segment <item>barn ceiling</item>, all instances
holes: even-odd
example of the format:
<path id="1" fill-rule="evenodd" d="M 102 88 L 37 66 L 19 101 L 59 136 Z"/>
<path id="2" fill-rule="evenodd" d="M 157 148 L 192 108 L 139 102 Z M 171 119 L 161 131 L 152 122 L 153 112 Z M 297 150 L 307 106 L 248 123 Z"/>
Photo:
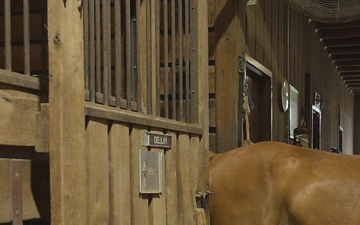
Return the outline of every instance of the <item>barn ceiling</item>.
<path id="1" fill-rule="evenodd" d="M 303 13 L 312 20 L 315 26 L 315 32 L 317 32 L 324 47 L 335 65 L 340 76 L 347 87 L 352 93 L 360 93 L 360 0 L 287 0 L 296 10 Z"/>
<path id="2" fill-rule="evenodd" d="M 325 49 L 329 55 L 335 65 L 339 75 L 348 89 L 354 94 L 359 93 L 360 95 L 360 20 L 355 20 L 350 22 L 344 23 L 330 23 L 316 22 L 312 21 L 316 27 L 315 32 L 319 33 L 320 40 L 323 44 Z"/>

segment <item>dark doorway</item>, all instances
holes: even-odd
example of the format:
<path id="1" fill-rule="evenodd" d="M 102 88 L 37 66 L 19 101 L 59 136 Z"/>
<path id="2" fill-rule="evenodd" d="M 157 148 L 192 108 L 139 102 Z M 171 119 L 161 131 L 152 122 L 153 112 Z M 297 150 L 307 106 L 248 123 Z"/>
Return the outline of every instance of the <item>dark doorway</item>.
<path id="1" fill-rule="evenodd" d="M 258 70 L 251 65 L 247 64 L 245 83 L 247 86 L 250 101 L 250 105 L 252 102 L 252 109 L 249 118 L 250 140 L 255 143 L 262 141 L 271 140 L 271 104 L 271 77 Z"/>
<path id="2" fill-rule="evenodd" d="M 320 149 L 321 147 L 321 112 L 317 107 L 313 106 L 312 109 L 312 148 L 315 149 Z"/>

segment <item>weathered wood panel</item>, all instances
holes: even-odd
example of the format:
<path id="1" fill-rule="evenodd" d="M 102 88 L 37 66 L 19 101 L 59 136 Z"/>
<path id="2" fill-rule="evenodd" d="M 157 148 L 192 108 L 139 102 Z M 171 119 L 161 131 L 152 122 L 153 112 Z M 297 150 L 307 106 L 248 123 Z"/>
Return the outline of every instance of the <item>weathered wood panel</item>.
<path id="1" fill-rule="evenodd" d="M 109 186 L 110 208 L 110 220 L 109 224 L 131 224 L 131 213 L 129 213 L 129 207 L 131 202 L 129 193 L 131 192 L 130 177 L 130 157 L 129 126 L 122 123 L 113 122 L 110 128 L 109 135 Z"/>
<path id="2" fill-rule="evenodd" d="M 86 218 L 87 220 L 86 224 L 92 225 L 99 224 L 104 225 L 109 223 L 109 178 L 108 133 L 108 129 L 107 120 L 96 119 L 94 118 L 89 118 L 86 129 L 86 184 L 87 214 Z"/>
<path id="3" fill-rule="evenodd" d="M 247 23 L 246 29 L 247 29 L 246 43 L 248 48 L 247 53 L 255 58 L 256 54 L 256 10 L 256 5 L 250 5 L 246 7 Z"/>
<path id="4" fill-rule="evenodd" d="M 150 207 L 149 212 L 150 210 L 150 215 L 151 221 L 150 219 L 150 224 L 156 224 L 163 225 L 167 224 L 167 220 L 166 215 L 167 217 L 166 208 L 167 208 L 166 203 L 166 197 L 168 196 L 166 192 L 168 190 L 164 187 L 163 190 L 161 194 L 152 194 L 151 199 L 152 197 L 149 208 Z M 163 161 L 162 167 L 163 171 L 162 184 L 166 186 L 166 174 L 164 174 L 164 173 L 168 172 L 166 170 L 165 162 Z M 151 152 L 164 153 L 164 149 L 151 147 Z M 156 129 L 151 129 L 150 132 L 156 134 L 163 134 L 162 130 Z"/>
<path id="5" fill-rule="evenodd" d="M 255 41 L 255 54 L 254 56 L 259 63 L 264 64 L 264 42 L 265 38 L 264 27 L 264 13 L 265 15 L 264 1 L 257 1 L 256 5 L 255 6 L 255 39 L 252 41 Z"/>
<path id="6" fill-rule="evenodd" d="M 23 208 L 18 212 L 22 214 L 19 215 L 19 219 L 33 219 L 40 218 L 40 214 L 37 208 L 34 196 L 32 193 L 31 178 L 31 160 L 20 160 L 4 159 L 0 159 L 0 182 L 0 196 L 2 200 L 0 207 L 0 223 L 12 221 L 15 211 L 13 211 L 13 206 L 12 202 L 14 201 L 13 194 L 13 190 L 17 187 L 13 187 L 13 180 L 15 175 L 12 171 L 12 169 L 14 162 L 20 165 L 18 177 L 21 180 L 19 188 L 21 188 L 20 192 L 20 196 L 21 200 L 16 202 Z"/>
<path id="7" fill-rule="evenodd" d="M 178 224 L 193 224 L 193 217 L 192 219 L 193 209 L 194 193 L 191 192 L 192 184 L 191 180 L 192 176 L 191 164 L 191 160 L 190 137 L 185 134 L 179 134 L 177 144 L 177 175 L 177 181 L 178 185 L 177 189 L 178 209 Z"/>
<path id="8" fill-rule="evenodd" d="M 167 208 L 166 212 L 167 224 L 176 224 L 178 221 L 178 212 L 179 214 L 178 205 L 178 188 L 180 188 L 177 183 L 178 177 L 177 169 L 178 163 L 177 164 L 178 158 L 178 153 L 179 155 L 178 148 L 179 144 L 177 138 L 177 134 L 173 132 L 170 133 L 172 140 L 171 150 L 166 151 L 165 156 L 165 186 L 166 204 Z"/>
<path id="9" fill-rule="evenodd" d="M 40 98 L 37 94 L 26 93 L 25 90 L 18 91 L 14 90 L 2 90 L 3 96 L 0 100 L 2 110 L 0 110 L 0 144 L 9 145 L 34 146 L 36 141 L 35 139 L 36 135 L 36 115 L 39 111 L 39 104 Z M 0 88 L 9 88 L 12 86 L 0 85 Z"/>
<path id="10" fill-rule="evenodd" d="M 29 146 L 36 146 L 40 152 L 48 152 L 48 144 L 51 150 L 50 162 L 51 178 L 51 205 L 52 211 L 51 224 L 163 224 L 183 224 L 179 221 L 188 221 L 184 224 L 194 224 L 195 202 L 195 193 L 198 188 L 205 190 L 206 178 L 199 178 L 200 174 L 207 173 L 203 165 L 207 161 L 206 150 L 208 123 L 208 70 L 207 55 L 208 43 L 202 39 L 207 38 L 207 28 L 203 25 L 208 23 L 206 1 L 187 1 L 187 14 L 195 17 L 187 19 L 189 24 L 184 25 L 188 31 L 190 26 L 194 34 L 192 42 L 191 65 L 192 73 L 198 76 L 187 74 L 187 78 L 175 77 L 175 62 L 172 66 L 169 93 L 175 99 L 175 94 L 188 96 L 186 104 L 196 105 L 196 110 L 191 111 L 193 124 L 163 118 L 159 121 L 159 115 L 155 115 L 157 111 L 155 101 L 159 97 L 155 91 L 157 74 L 155 70 L 155 55 L 151 50 L 155 48 L 156 33 L 152 28 L 147 40 L 143 37 L 145 27 L 145 14 L 151 10 L 150 22 L 155 20 L 155 1 L 128 1 L 124 2 L 129 6 L 133 3 L 139 24 L 139 28 L 135 42 L 141 50 L 132 55 L 136 58 L 138 73 L 143 79 L 152 79 L 151 90 L 145 85 L 141 86 L 142 91 L 147 93 L 148 99 L 144 98 L 141 102 L 148 104 L 134 107 L 137 111 L 147 112 L 144 108 L 148 107 L 150 116 L 125 110 L 101 106 L 97 107 L 85 106 L 84 99 L 83 25 L 82 16 L 78 11 L 75 2 L 49 2 L 48 13 L 55 16 L 49 18 L 49 56 L 51 80 L 50 85 L 49 103 L 39 112 L 40 104 L 44 99 L 37 93 L 33 94 L 38 97 L 31 108 L 37 108 L 31 115 L 32 119 L 23 123 L 35 129 L 40 128 L 45 132 L 32 132 L 37 139 L 50 139 L 33 141 Z M 145 147 L 141 145 L 142 132 L 148 130 L 161 133 L 170 131 L 174 141 L 172 150 L 166 154 L 164 166 L 164 192 L 159 195 L 139 195 L 139 150 Z M 109 63 L 112 59 L 111 42 L 103 43 L 97 50 L 104 49 L 96 58 L 102 65 L 104 76 L 100 82 L 102 94 L 87 93 L 90 99 L 100 99 L 104 105 L 113 105 L 115 97 L 108 98 L 112 93 L 110 81 L 113 75 Z M 103 1 L 94 8 L 102 13 L 97 16 L 97 21 L 103 20 L 100 26 L 96 25 L 104 40 L 109 40 L 111 9 L 110 1 Z M 184 45 L 190 46 L 190 36 L 182 37 L 178 34 L 175 39 L 174 31 L 169 37 L 179 58 L 190 58 L 190 48 L 187 56 L 182 56 L 178 41 L 183 38 Z M 13 69 L 19 72 L 23 70 L 23 60 L 22 45 L 12 49 L 14 54 Z M 36 49 L 31 49 L 38 55 L 30 59 L 37 63 L 31 68 L 40 71 L 46 70 L 42 61 L 44 57 L 40 48 L 41 44 L 35 42 Z M 36 36 L 42 34 L 43 14 L 30 23 L 32 24 L 41 20 L 42 26 L 37 28 Z M 21 38 L 20 30 L 15 30 L 14 39 Z M 185 82 L 188 87 L 186 93 L 179 90 Z M 180 204 L 186 210 L 180 214 L 177 209 Z M 203 213 L 199 213 L 198 220 L 204 222 Z M 178 195 L 178 190 L 182 190 L 186 197 Z M 16 14 L 15 24 L 22 24 L 17 21 L 20 14 Z M 20 137 L 16 137 L 14 143 L 19 144 Z M 158 148 L 151 148 L 151 151 L 164 151 Z M 182 19 L 174 27 L 181 27 Z M 174 62 L 173 51 L 169 61 Z M 12 107 L 7 107 L 8 113 L 11 114 Z M 177 158 L 179 148 L 182 159 Z M 189 79 L 182 83 L 175 80 Z M 88 7 L 84 13 L 91 13 Z M 90 78 L 85 85 L 91 85 Z M 183 173 L 184 164 L 188 169 Z M 150 66 L 147 70 L 143 69 L 146 65 Z M 183 184 L 179 178 L 186 179 Z M 180 139 L 177 134 L 183 132 Z M 171 3 L 174 8 L 176 0 Z M 188 69 L 191 64 L 187 61 Z M 148 61 L 149 54 L 152 59 Z M 178 7 L 183 7 L 179 2 Z M 198 14 L 201 19 L 196 18 Z"/>
<path id="11" fill-rule="evenodd" d="M 134 125 L 131 129 L 130 134 L 130 166 L 131 164 L 130 170 L 131 194 L 130 192 L 131 200 L 131 206 L 129 207 L 131 214 L 131 220 L 132 224 L 141 224 L 145 225 L 149 224 L 149 212 L 148 203 L 149 205 L 148 195 L 140 195 L 139 190 L 140 190 L 139 175 L 139 156 L 140 150 L 142 146 L 141 145 L 142 131 L 147 129 L 144 127 Z"/>
<path id="12" fill-rule="evenodd" d="M 237 19 L 237 1 L 233 0 L 216 0 L 215 8 L 216 12 L 215 26 L 216 40 L 215 46 L 216 76 L 216 116 L 217 114 L 216 122 L 217 138 L 218 151 L 224 151 L 232 149 L 237 146 L 237 116 L 238 109 L 237 105 L 238 99 L 238 85 L 239 81 L 238 70 L 238 58 L 241 53 L 240 47 L 241 43 L 239 37 L 239 22 Z"/>
<path id="13" fill-rule="evenodd" d="M 272 67 L 272 35 L 273 31 L 272 27 L 273 21 L 272 23 L 273 15 L 273 14 L 277 14 L 277 11 L 274 11 L 272 5 L 274 1 L 275 4 L 276 0 L 272 1 L 264 1 L 263 8 L 264 6 L 264 65 L 267 69 Z"/>
<path id="14" fill-rule="evenodd" d="M 49 72 L 51 75 L 49 97 L 50 142 L 50 172 L 51 194 L 51 224 L 55 225 L 64 224 L 86 224 L 86 179 L 85 144 L 85 118 L 84 71 L 83 38 L 83 21 L 77 9 L 77 2 L 73 1 L 67 1 L 66 8 L 62 1 L 48 1 L 48 15 L 52 16 L 48 18 L 49 50 Z"/>

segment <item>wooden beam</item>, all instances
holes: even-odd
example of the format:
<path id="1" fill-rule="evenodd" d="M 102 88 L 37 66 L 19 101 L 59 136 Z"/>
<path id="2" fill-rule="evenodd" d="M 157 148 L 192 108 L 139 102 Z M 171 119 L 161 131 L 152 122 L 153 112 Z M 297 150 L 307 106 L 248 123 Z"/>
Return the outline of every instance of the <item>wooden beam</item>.
<path id="1" fill-rule="evenodd" d="M 342 80 L 345 82 L 343 83 L 350 82 L 360 81 L 360 77 L 356 78 L 350 78 L 342 77 Z"/>
<path id="2" fill-rule="evenodd" d="M 346 60 L 350 58 L 355 59 L 359 59 L 360 57 L 360 53 L 355 53 L 351 54 L 337 55 L 332 55 L 331 58 L 335 61 L 337 61 Z"/>
<path id="3" fill-rule="evenodd" d="M 336 60 L 332 60 L 332 63 L 336 64 L 340 64 L 344 62 L 348 62 L 353 61 L 360 60 L 360 58 L 350 58 L 348 59 Z"/>
<path id="4" fill-rule="evenodd" d="M 350 47 L 334 48 L 327 48 L 327 51 L 332 55 L 345 54 L 349 55 L 350 54 L 356 54 L 360 53 L 360 46 L 354 46 L 356 47 L 352 46 L 354 47 Z"/>
<path id="5" fill-rule="evenodd" d="M 360 65 L 348 66 L 343 65 L 339 66 L 336 66 L 336 69 L 340 71 L 355 71 L 353 70 L 357 71 L 360 70 Z"/>
<path id="6" fill-rule="evenodd" d="M 356 50 L 360 50 L 360 44 L 356 44 L 350 45 L 351 44 L 345 45 L 345 42 L 343 46 L 332 46 L 324 47 L 326 51 L 327 50 L 329 52 L 337 51 L 339 52 L 343 51 L 341 52 L 352 54 L 353 51 Z"/>
<path id="7" fill-rule="evenodd" d="M 255 44 L 255 18 L 256 6 L 250 6 L 246 7 L 246 13 L 240 14 L 240 6 L 237 10 L 238 1 L 217 0 L 215 7 L 215 31 L 216 35 L 215 48 L 215 64 L 217 73 L 216 86 L 216 128 L 217 134 L 216 136 L 217 150 L 223 152 L 237 147 L 237 141 L 239 137 L 238 132 L 238 99 L 239 85 L 238 62 L 236 59 L 248 48 L 248 53 L 254 56 L 256 51 Z M 243 19 L 242 15 L 247 15 L 248 21 L 248 30 L 249 42 L 245 45 L 245 35 L 239 30 L 241 25 L 240 20 Z M 234 93 L 231 95 L 228 93 Z M 233 82 L 228 82 L 230 80 Z"/>
<path id="8" fill-rule="evenodd" d="M 48 89 L 48 81 L 39 77 L 31 76 L 25 76 L 22 74 L 6 70 L 4 70 L 0 69 L 0 83 L 3 83 L 34 90 L 39 91 L 46 92 Z"/>
<path id="9" fill-rule="evenodd" d="M 333 39 L 351 37 L 356 37 L 360 36 L 360 29 L 356 28 L 345 28 L 343 29 L 332 29 L 319 31 L 319 34 L 322 39 Z"/>
<path id="10" fill-rule="evenodd" d="M 204 135 L 198 139 L 194 137 L 190 138 L 195 142 L 199 142 L 199 145 L 195 145 L 197 149 L 193 149 L 194 155 L 198 157 L 197 168 L 194 169 L 198 171 L 198 176 L 193 180 L 194 190 L 197 190 L 203 193 L 206 193 L 209 182 L 208 160 L 209 142 L 209 89 L 208 46 L 208 26 L 207 28 L 208 20 L 208 0 L 197 0 L 196 14 L 198 17 L 197 22 L 198 32 L 197 60 L 198 87 L 199 96 L 198 94 L 199 109 L 198 113 L 199 123 Z M 210 218 L 208 213 L 202 217 L 202 222 L 198 221 L 198 225 L 209 224 Z"/>
<path id="11" fill-rule="evenodd" d="M 351 38 L 333 39 L 326 39 L 320 38 L 320 40 L 324 45 L 326 47 L 334 47 L 338 46 L 340 47 L 352 45 L 351 46 L 355 45 L 358 46 L 360 45 L 360 39 L 358 38 Z"/>
<path id="12" fill-rule="evenodd" d="M 358 60 L 354 59 L 356 60 L 342 61 L 337 61 L 336 64 L 338 66 L 346 65 L 350 65 L 352 66 L 360 64 L 360 60 Z"/>
<path id="13" fill-rule="evenodd" d="M 50 76 L 49 91 L 49 115 L 50 137 L 50 180 L 51 202 L 51 224 L 55 225 L 74 224 L 86 224 L 86 187 L 85 138 L 84 71 L 83 26 L 83 22 L 82 17 L 78 10 L 78 1 L 67 1 L 66 5 L 61 1 L 48 1 L 48 23 L 49 71 Z"/>
<path id="14" fill-rule="evenodd" d="M 346 86 L 349 87 L 360 86 L 360 79 L 359 81 L 355 83 L 356 82 L 352 83 L 354 82 L 349 82 L 345 81 Z"/>
<path id="15" fill-rule="evenodd" d="M 360 79 L 349 79 L 342 81 L 346 84 L 359 84 L 360 86 Z"/>
<path id="16" fill-rule="evenodd" d="M 339 74 L 343 76 L 349 76 L 356 75 L 360 75 L 360 71 L 339 71 Z"/>
<path id="17" fill-rule="evenodd" d="M 336 29 L 340 29 L 345 27 L 348 28 L 353 28 L 360 27 L 360 23 L 359 20 L 354 20 L 356 21 L 353 21 L 345 23 L 324 23 L 315 21 L 311 21 L 311 23 L 313 23 L 317 30 L 321 30 Z"/>
<path id="18" fill-rule="evenodd" d="M 360 92 L 360 86 L 356 87 L 351 87 L 349 88 L 353 90 L 352 91 Z"/>

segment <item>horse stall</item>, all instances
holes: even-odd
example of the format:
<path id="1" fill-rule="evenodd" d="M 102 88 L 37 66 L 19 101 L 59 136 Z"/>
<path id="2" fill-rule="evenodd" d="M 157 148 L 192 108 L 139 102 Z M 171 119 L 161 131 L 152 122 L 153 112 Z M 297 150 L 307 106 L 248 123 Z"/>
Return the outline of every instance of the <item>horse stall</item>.
<path id="1" fill-rule="evenodd" d="M 207 208 L 208 162 L 208 59 L 207 2 L 203 0 L 135 0 L 96 0 L 78 1 L 2 0 L 0 6 L 0 100 L 0 198 L 0 224 L 155 224 L 189 224 L 200 225 L 209 223 Z"/>

